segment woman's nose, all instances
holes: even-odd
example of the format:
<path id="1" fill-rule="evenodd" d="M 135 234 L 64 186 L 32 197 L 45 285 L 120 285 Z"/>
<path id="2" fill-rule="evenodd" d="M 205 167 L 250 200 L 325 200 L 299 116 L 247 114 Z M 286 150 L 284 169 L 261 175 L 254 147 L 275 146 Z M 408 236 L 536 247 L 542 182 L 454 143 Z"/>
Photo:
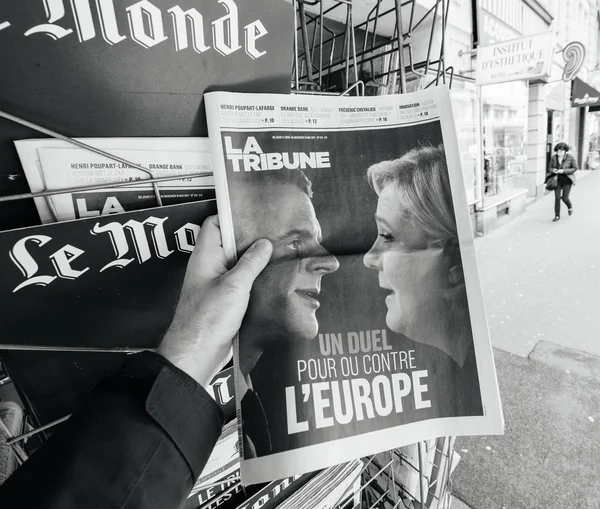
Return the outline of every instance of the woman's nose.
<path id="1" fill-rule="evenodd" d="M 364 255 L 363 262 L 366 267 L 370 269 L 380 270 L 381 264 L 380 259 L 382 254 L 378 252 L 377 242 L 375 242 L 369 251 Z"/>

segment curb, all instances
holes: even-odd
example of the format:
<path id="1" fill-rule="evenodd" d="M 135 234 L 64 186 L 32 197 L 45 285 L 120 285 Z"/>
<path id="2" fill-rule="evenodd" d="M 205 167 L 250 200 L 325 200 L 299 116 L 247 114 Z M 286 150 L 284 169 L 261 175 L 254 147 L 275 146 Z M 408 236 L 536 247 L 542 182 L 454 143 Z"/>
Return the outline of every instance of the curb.
<path id="1" fill-rule="evenodd" d="M 542 340 L 536 343 L 533 349 L 528 355 L 528 359 L 541 363 L 553 368 L 580 376 L 580 377 L 593 379 L 600 382 L 600 357 L 583 351 L 574 349 Z"/>
<path id="2" fill-rule="evenodd" d="M 450 504 L 451 509 L 473 509 L 465 503 L 459 499 L 452 495 L 451 498 L 451 506 Z"/>

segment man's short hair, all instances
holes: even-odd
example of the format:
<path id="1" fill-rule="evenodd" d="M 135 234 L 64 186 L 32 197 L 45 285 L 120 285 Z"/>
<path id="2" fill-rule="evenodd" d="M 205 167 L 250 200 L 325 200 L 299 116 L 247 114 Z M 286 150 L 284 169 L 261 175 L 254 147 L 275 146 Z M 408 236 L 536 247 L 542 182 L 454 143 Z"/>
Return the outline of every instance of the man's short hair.
<path id="1" fill-rule="evenodd" d="M 558 142 L 554 148 L 554 151 L 557 152 L 560 150 L 564 150 L 564 151 L 568 152 L 570 148 L 568 144 L 564 142 Z"/>
<path id="2" fill-rule="evenodd" d="M 272 171 L 253 172 L 243 176 L 238 174 L 229 184 L 230 196 L 238 198 L 231 198 L 231 205 L 234 210 L 235 240 L 239 255 L 256 239 L 248 238 L 247 232 L 252 230 L 253 210 L 262 205 L 258 203 L 252 203 L 243 198 L 248 196 L 253 197 L 252 189 L 268 190 L 272 186 L 291 185 L 296 187 L 311 199 L 313 198 L 312 183 L 302 170 L 270 170 Z"/>
<path id="3" fill-rule="evenodd" d="M 293 185 L 297 187 L 311 198 L 313 198 L 312 183 L 302 170 L 289 170 L 271 170 L 256 172 L 250 172 L 243 176 L 237 174 L 230 184 L 230 189 L 242 189 L 248 186 L 258 186 L 266 188 L 275 185 Z"/>

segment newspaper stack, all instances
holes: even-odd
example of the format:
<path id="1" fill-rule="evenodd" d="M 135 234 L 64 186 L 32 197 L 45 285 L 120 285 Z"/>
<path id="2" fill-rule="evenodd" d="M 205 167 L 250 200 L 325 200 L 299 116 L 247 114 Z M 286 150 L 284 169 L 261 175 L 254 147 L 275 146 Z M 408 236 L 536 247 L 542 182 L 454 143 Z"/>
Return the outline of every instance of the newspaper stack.
<path id="1" fill-rule="evenodd" d="M 184 507 L 186 509 L 193 509 L 207 505 L 213 505 L 217 506 L 221 505 L 226 501 L 242 490 L 239 478 L 239 466 L 240 462 L 238 446 L 237 424 L 234 420 L 225 425 L 204 469 L 192 490 Z"/>
<path id="2" fill-rule="evenodd" d="M 237 445 L 237 429 L 235 420 L 226 425 L 209 459 L 205 468 L 191 492 L 183 509 L 206 509 L 219 507 L 223 509 L 248 508 L 253 507 L 247 499 L 240 504 L 240 499 L 245 498 L 242 493 L 243 488 L 240 481 L 239 460 L 239 453 Z M 363 463 L 360 459 L 349 463 L 334 466 L 317 473 L 313 478 L 297 490 L 291 495 L 281 503 L 271 506 L 278 509 L 300 509 L 304 508 L 331 509 L 342 507 L 348 502 L 352 508 L 360 505 L 361 475 Z M 273 491 L 281 492 L 270 484 L 261 489 L 255 496 L 260 500 L 270 499 Z M 296 477 L 290 483 L 298 482 Z"/>
<path id="3" fill-rule="evenodd" d="M 278 509 L 302 509 L 306 508 L 317 509 L 333 509 L 338 507 L 348 500 L 353 500 L 357 492 L 354 488 L 363 468 L 363 461 L 355 460 L 347 463 L 328 468 L 319 473 L 304 486 L 278 506 Z M 360 504 L 360 500 L 356 501 L 353 507 Z"/>

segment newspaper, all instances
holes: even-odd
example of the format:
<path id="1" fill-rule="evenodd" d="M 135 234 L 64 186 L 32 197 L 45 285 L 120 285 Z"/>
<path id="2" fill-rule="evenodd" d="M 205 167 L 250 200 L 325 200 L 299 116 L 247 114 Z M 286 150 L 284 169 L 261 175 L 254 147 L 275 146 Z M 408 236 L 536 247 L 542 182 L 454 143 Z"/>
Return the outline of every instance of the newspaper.
<path id="1" fill-rule="evenodd" d="M 262 487 L 242 503 L 233 507 L 237 509 L 275 509 L 292 495 L 305 487 L 315 476 L 315 474 L 305 474 L 292 476 L 274 481 Z"/>
<path id="2" fill-rule="evenodd" d="M 281 503 L 277 509 L 301 509 L 305 508 L 318 509 L 333 509 L 339 506 L 342 501 L 348 498 L 348 492 L 352 486 L 356 486 L 356 480 L 360 478 L 363 462 L 357 459 L 354 461 L 334 466 L 324 470 L 319 473 L 304 486 Z"/>
<path id="3" fill-rule="evenodd" d="M 155 207 L 157 201 L 151 184 L 141 182 L 151 176 L 140 170 L 63 141 L 52 139 L 15 140 L 15 145 L 32 192 L 55 190 L 121 182 L 140 182 L 138 184 L 121 187 L 108 186 L 100 190 L 73 192 L 34 199 L 42 223 L 91 217 Z M 205 138 L 98 138 L 78 140 L 150 170 L 154 178 L 211 173 L 209 141 Z M 199 177 L 162 181 L 158 185 L 163 204 L 167 205 L 214 199 L 214 183 L 211 174 Z"/>
<path id="4" fill-rule="evenodd" d="M 74 349 L 78 350 L 97 349 L 119 351 L 133 351 L 156 348 L 172 320 L 188 261 L 202 224 L 208 216 L 216 214 L 216 200 L 208 200 L 49 224 L 22 229 L 0 232 L 0 252 L 7 263 L 0 263 L 0 341 L 3 349 L 26 349 L 37 346 L 53 350 Z M 22 387 L 25 379 L 30 379 L 28 400 L 36 399 L 36 411 L 46 408 L 51 414 L 61 416 L 74 410 L 61 405 L 74 403 L 71 397 L 79 393 L 75 390 L 59 401 L 51 401 L 43 396 L 54 383 L 58 391 L 66 379 L 48 376 L 41 386 L 41 371 L 36 371 L 35 376 L 25 370 L 12 371 L 11 376 Z M 53 373 L 51 368 L 44 366 L 42 372 Z M 75 375 L 67 365 L 63 368 Z"/>
<path id="5" fill-rule="evenodd" d="M 239 467 L 236 471 L 220 477 L 214 481 L 197 491 L 186 500 L 181 509 L 212 509 L 219 507 L 222 509 L 231 509 L 235 508 L 247 498 L 239 479 Z"/>
<path id="6" fill-rule="evenodd" d="M 239 454 L 237 445 L 236 426 L 235 421 L 231 421 L 225 425 L 219 438 L 202 472 L 190 493 L 189 497 L 193 496 L 208 485 L 222 478 L 226 478 L 235 472 L 239 467 Z"/>
<path id="7" fill-rule="evenodd" d="M 259 238 L 269 238 L 275 248 L 270 263 L 255 282 L 247 313 L 233 348 L 243 483 L 255 483 L 316 469 L 439 436 L 502 434 L 503 418 L 476 261 L 473 239 L 448 89 L 440 87 L 411 94 L 360 98 L 238 94 L 217 92 L 205 94 L 223 246 L 232 261 Z"/>

